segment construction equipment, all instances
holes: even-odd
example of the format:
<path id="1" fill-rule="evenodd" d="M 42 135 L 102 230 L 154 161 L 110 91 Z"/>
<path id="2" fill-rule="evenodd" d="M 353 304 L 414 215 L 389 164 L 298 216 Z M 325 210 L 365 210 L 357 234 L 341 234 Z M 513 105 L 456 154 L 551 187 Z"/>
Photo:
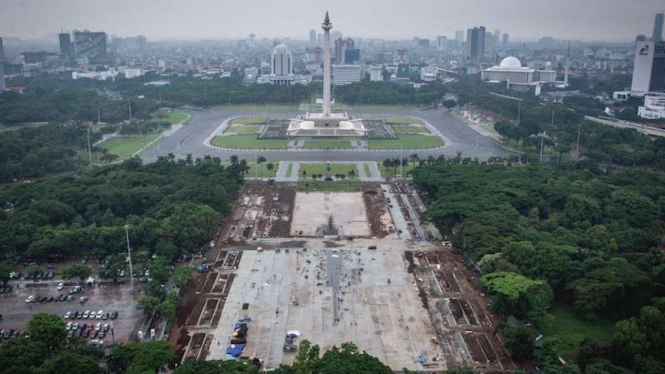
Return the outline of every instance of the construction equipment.
<path id="1" fill-rule="evenodd" d="M 205 263 L 196 267 L 197 271 L 201 273 L 202 273 L 208 270 L 209 269 L 211 269 L 214 265 L 213 263 L 209 263 L 205 264 Z"/>

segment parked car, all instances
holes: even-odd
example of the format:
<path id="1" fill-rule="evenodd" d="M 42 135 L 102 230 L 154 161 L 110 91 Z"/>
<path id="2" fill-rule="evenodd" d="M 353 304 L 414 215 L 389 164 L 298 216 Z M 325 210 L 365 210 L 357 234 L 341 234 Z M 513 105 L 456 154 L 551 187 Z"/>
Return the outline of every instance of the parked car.
<path id="1" fill-rule="evenodd" d="M 67 301 L 70 302 L 74 300 L 74 297 L 72 295 L 68 295 L 66 298 Z"/>
<path id="2" fill-rule="evenodd" d="M 117 311 L 113 311 L 111 314 L 110 318 L 113 320 L 117 318 L 118 317 L 118 313 Z"/>
<path id="3" fill-rule="evenodd" d="M 86 296 L 82 296 L 82 298 L 81 296 L 79 300 L 82 304 L 84 303 L 90 298 Z"/>
<path id="4" fill-rule="evenodd" d="M 90 334 L 90 338 L 93 339 L 95 339 L 97 337 L 98 333 L 98 331 L 94 330 L 92 330 Z"/>
<path id="5" fill-rule="evenodd" d="M 34 295 L 30 295 L 25 301 L 27 303 L 31 303 L 35 301 L 35 297 Z"/>
<path id="6" fill-rule="evenodd" d="M 95 318 L 97 319 L 101 319 L 103 314 L 103 310 L 99 310 L 96 314 Z"/>
<path id="7" fill-rule="evenodd" d="M 91 311 L 87 310 L 83 312 L 83 318 L 89 318 L 90 312 Z"/>
<path id="8" fill-rule="evenodd" d="M 67 311 L 64 316 L 64 319 L 70 319 L 72 313 L 70 312 L 72 311 Z"/>
<path id="9" fill-rule="evenodd" d="M 95 327 L 96 330 L 101 330 L 102 326 L 101 323 L 97 323 Z"/>
<path id="10" fill-rule="evenodd" d="M 106 333 L 107 332 L 109 331 L 109 324 L 107 323 L 106 322 L 103 326 L 102 331 Z"/>
<path id="11" fill-rule="evenodd" d="M 103 314 L 102 319 L 103 320 L 107 320 L 109 317 L 109 313 L 107 312 Z"/>
<path id="12" fill-rule="evenodd" d="M 72 326 L 72 322 L 68 322 L 66 325 L 66 330 L 71 330 Z"/>
<path id="13" fill-rule="evenodd" d="M 76 318 L 78 319 L 82 319 L 83 317 L 83 313 L 78 311 L 76 313 Z"/>
<path id="14" fill-rule="evenodd" d="M 64 284 L 65 283 L 62 282 L 58 283 L 57 288 L 58 292 L 59 291 L 63 290 L 64 286 Z"/>

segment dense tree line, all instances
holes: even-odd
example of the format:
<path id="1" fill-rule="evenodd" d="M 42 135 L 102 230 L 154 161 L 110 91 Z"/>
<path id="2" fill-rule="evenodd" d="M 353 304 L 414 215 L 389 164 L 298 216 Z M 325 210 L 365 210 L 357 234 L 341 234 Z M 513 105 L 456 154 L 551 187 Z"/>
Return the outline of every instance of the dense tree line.
<path id="1" fill-rule="evenodd" d="M 168 260 L 175 257 L 181 251 L 195 252 L 210 241 L 220 224 L 222 217 L 228 213 L 234 197 L 240 186 L 244 172 L 242 162 L 228 167 L 221 166 L 219 159 L 206 158 L 194 160 L 190 157 L 177 161 L 172 157 L 165 157 L 150 165 L 141 165 L 140 159 L 130 159 L 120 166 L 103 168 L 77 177 L 54 178 L 33 183 L 25 183 L 6 186 L 0 190 L 0 203 L 4 209 L 0 217 L 0 233 L 5 240 L 0 245 L 1 257 L 15 260 L 26 257 L 43 260 L 53 256 L 93 256 L 104 257 L 125 252 L 124 225 L 130 225 L 132 245 L 138 253 L 156 254 Z"/>
<path id="2" fill-rule="evenodd" d="M 53 124 L 35 127 L 25 127 L 17 130 L 0 132 L 0 182 L 6 182 L 18 179 L 41 177 L 47 174 L 58 173 L 76 170 L 85 162 L 85 157 L 81 157 L 82 153 L 87 151 L 87 128 L 82 125 L 63 125 Z M 90 141 L 94 141 L 101 135 L 93 134 Z"/>
<path id="3" fill-rule="evenodd" d="M 103 122 L 115 123 L 129 119 L 128 101 L 120 97 L 110 96 L 106 86 L 111 84 L 88 79 L 73 80 L 69 74 L 52 75 L 47 73 L 38 76 L 22 78 L 11 84 L 26 87 L 26 91 L 22 94 L 11 92 L 0 93 L 0 123 L 13 124 L 32 122 L 96 122 L 99 116 Z M 132 116 L 136 118 L 149 119 L 151 115 L 159 106 L 155 100 L 132 98 Z"/>
<path id="4" fill-rule="evenodd" d="M 444 96 L 448 91 L 446 87 L 439 83 L 427 84 L 415 89 L 412 85 L 408 85 L 386 82 L 372 82 L 364 81 L 347 85 L 335 87 L 335 97 L 340 101 L 347 104 L 412 104 L 427 105 L 441 102 Z"/>
<path id="5" fill-rule="evenodd" d="M 491 306 L 500 315 L 529 319 L 542 327 L 548 322 L 548 310 L 553 302 L 570 303 L 584 317 L 590 319 L 601 317 L 618 321 L 619 332 L 612 347 L 630 347 L 629 353 L 614 357 L 610 354 L 599 355 L 636 372 L 637 355 L 661 369 L 665 367 L 665 357 L 652 340 L 663 346 L 662 331 L 652 338 L 642 336 L 648 330 L 665 331 L 664 304 L 656 298 L 665 296 L 665 261 L 660 250 L 665 230 L 665 182 L 660 175 L 636 171 L 617 173 L 602 172 L 591 162 L 516 167 L 501 165 L 460 165 L 457 160 L 436 159 L 425 163 L 413 171 L 415 181 L 432 202 L 425 216 L 453 241 L 454 246 L 478 264 L 483 273 L 481 285 L 493 295 Z"/>
<path id="6" fill-rule="evenodd" d="M 543 105 L 538 97 L 528 93 L 522 94 L 506 91 L 504 87 L 498 85 L 490 86 L 479 81 L 476 76 L 463 78 L 454 85 L 454 91 L 459 95 L 459 104 L 472 103 L 481 108 L 498 114 L 506 119 L 495 123 L 496 130 L 507 139 L 518 142 L 524 149 L 526 158 L 535 159 L 540 150 L 541 143 L 553 151 L 553 156 L 557 159 L 561 159 L 565 156 L 574 154 L 577 149 L 578 133 L 581 156 L 600 162 L 629 166 L 652 166 L 665 167 L 665 140 L 661 139 L 655 141 L 635 130 L 612 127 L 585 120 L 584 115 L 603 115 L 604 105 L 596 99 L 584 97 L 565 97 L 563 104 L 551 104 Z M 516 101 L 498 97 L 490 94 L 490 90 L 496 92 L 518 97 L 523 100 L 520 104 Z M 521 116 L 517 124 L 518 111 Z"/>

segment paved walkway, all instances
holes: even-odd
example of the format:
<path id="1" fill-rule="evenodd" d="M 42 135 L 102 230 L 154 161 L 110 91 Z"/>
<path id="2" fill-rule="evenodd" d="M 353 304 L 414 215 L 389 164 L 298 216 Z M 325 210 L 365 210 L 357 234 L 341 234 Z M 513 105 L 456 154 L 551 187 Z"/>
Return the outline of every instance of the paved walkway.
<path id="1" fill-rule="evenodd" d="M 297 182 L 299 173 L 300 166 L 300 162 L 291 162 L 281 161 L 278 167 L 275 179 L 275 181 L 280 182 Z M 292 170 L 290 176 L 287 175 L 289 165 L 292 165 Z"/>
<path id="2" fill-rule="evenodd" d="M 356 165 L 359 172 L 359 177 L 362 182 L 383 182 L 385 178 L 382 178 L 376 162 L 356 162 Z M 370 174 L 368 175 L 364 165 L 368 165 L 369 172 Z"/>

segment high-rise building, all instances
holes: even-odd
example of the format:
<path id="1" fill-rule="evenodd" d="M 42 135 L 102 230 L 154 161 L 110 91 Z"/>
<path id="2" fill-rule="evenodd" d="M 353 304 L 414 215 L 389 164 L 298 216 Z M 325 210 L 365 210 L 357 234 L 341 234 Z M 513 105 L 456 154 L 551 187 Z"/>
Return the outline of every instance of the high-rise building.
<path id="1" fill-rule="evenodd" d="M 485 27 L 481 26 L 482 27 L 475 27 L 467 30 L 467 57 L 472 60 L 480 61 L 484 59 L 485 44 L 486 32 Z"/>
<path id="2" fill-rule="evenodd" d="M 655 16 L 654 26 L 653 31 L 653 35 L 652 37 L 654 41 L 662 41 L 664 17 L 665 17 L 664 13 L 657 13 Z"/>
<path id="3" fill-rule="evenodd" d="M 46 60 L 47 56 L 47 52 L 41 51 L 37 52 L 24 52 L 23 55 L 25 64 L 29 64 L 44 63 Z"/>
<path id="4" fill-rule="evenodd" d="M 312 29 L 309 33 L 309 42 L 311 46 L 313 46 L 317 44 L 317 35 L 316 30 Z"/>
<path id="5" fill-rule="evenodd" d="M 360 49 L 352 48 L 347 48 L 344 55 L 344 64 L 356 64 L 360 62 Z"/>
<path id="6" fill-rule="evenodd" d="M 447 37 L 445 36 L 437 36 L 436 49 L 440 51 L 446 50 L 447 48 Z"/>
<path id="7" fill-rule="evenodd" d="M 290 86 L 294 78 L 292 70 L 293 60 L 291 52 L 285 44 L 279 44 L 274 47 L 271 57 L 271 72 L 270 79 L 273 84 L 283 86 Z"/>
<path id="8" fill-rule="evenodd" d="M 105 32 L 92 32 L 85 30 L 87 31 L 74 31 L 74 43 L 77 58 L 87 58 L 90 63 L 105 63 L 107 60 L 107 36 Z"/>
<path id="9" fill-rule="evenodd" d="M 64 56 L 69 60 L 73 60 L 75 58 L 75 54 L 74 45 L 72 44 L 71 33 L 59 33 L 59 42 L 60 54 Z"/>
<path id="10" fill-rule="evenodd" d="M 638 34 L 636 37 L 635 41 L 638 42 L 642 41 L 646 41 L 646 35 L 642 34 Z"/>
<path id="11" fill-rule="evenodd" d="M 353 49 L 355 45 L 355 41 L 350 38 L 344 39 L 340 38 L 335 40 L 335 62 L 338 64 L 344 64 L 345 54 L 347 49 Z"/>
<path id="12" fill-rule="evenodd" d="M 508 33 L 504 33 L 502 36 L 502 47 L 505 51 L 506 50 L 508 49 L 508 45 L 510 41 Z"/>
<path id="13" fill-rule="evenodd" d="M 0 95 L 5 89 L 6 91 L 6 85 L 4 75 L 4 71 L 3 66 L 4 65 L 0 64 Z"/>
<path id="14" fill-rule="evenodd" d="M 495 47 L 498 48 L 501 42 L 501 33 L 499 29 L 495 29 L 494 31 L 493 38 L 493 42 Z"/>
<path id="15" fill-rule="evenodd" d="M 4 38 L 0 37 L 0 62 L 5 60 L 5 55 L 4 48 L 3 39 Z"/>
<path id="16" fill-rule="evenodd" d="M 636 42 L 636 48 L 632 81 L 631 90 L 634 94 L 641 95 L 651 92 L 665 90 L 665 42 L 656 42 L 651 40 L 649 41 L 642 41 Z"/>
<path id="17" fill-rule="evenodd" d="M 319 63 L 323 62 L 323 50 L 322 48 L 317 46 L 317 47 L 306 48 L 306 62 L 311 63 Z"/>
<path id="18" fill-rule="evenodd" d="M 462 30 L 457 30 L 455 33 L 455 39 L 459 44 L 460 45 L 465 41 L 464 36 L 464 31 Z"/>

